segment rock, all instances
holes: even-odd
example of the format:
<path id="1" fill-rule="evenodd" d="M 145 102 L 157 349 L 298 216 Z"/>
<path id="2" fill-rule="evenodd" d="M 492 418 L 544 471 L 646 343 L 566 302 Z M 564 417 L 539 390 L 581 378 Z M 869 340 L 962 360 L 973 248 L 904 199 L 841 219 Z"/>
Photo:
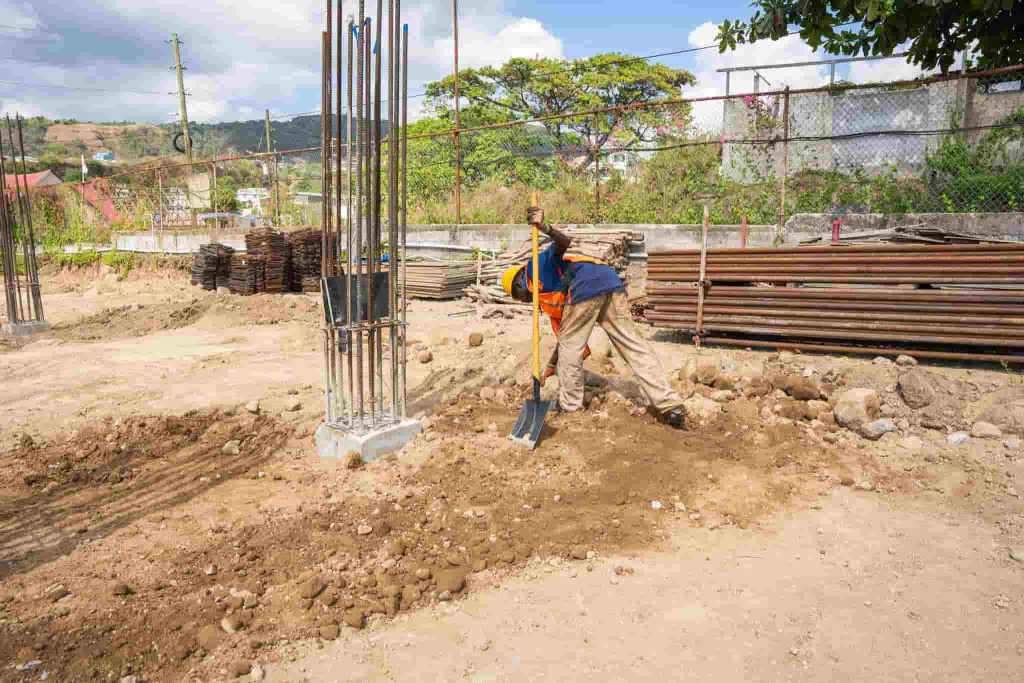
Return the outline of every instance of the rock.
<path id="1" fill-rule="evenodd" d="M 974 423 L 969 434 L 974 438 L 991 439 L 1002 438 L 1002 432 L 1000 428 L 993 424 L 988 422 L 979 421 Z"/>
<path id="2" fill-rule="evenodd" d="M 803 401 L 816 400 L 821 397 L 821 392 L 816 382 L 809 378 L 797 375 L 792 375 L 788 380 L 784 390 L 795 399 Z"/>
<path id="3" fill-rule="evenodd" d="M 495 399 L 496 395 L 496 389 L 490 386 L 485 386 L 480 389 L 479 395 L 481 400 L 487 401 L 491 401 Z"/>
<path id="4" fill-rule="evenodd" d="M 224 632 L 231 634 L 236 633 L 244 627 L 244 624 L 240 618 L 236 615 L 231 615 L 221 618 L 220 625 Z"/>
<path id="5" fill-rule="evenodd" d="M 472 572 L 478 573 L 484 571 L 487 567 L 487 559 L 476 559 L 472 564 Z"/>
<path id="6" fill-rule="evenodd" d="M 924 442 L 918 436 L 907 436 L 900 444 L 902 447 L 908 450 L 915 451 L 919 450 L 924 447 Z"/>
<path id="7" fill-rule="evenodd" d="M 1003 442 L 1003 446 L 1008 450 L 1020 450 L 1022 442 L 1020 438 L 1016 437 L 1010 437 Z"/>
<path id="8" fill-rule="evenodd" d="M 338 625 L 332 625 L 321 626 L 319 629 L 319 634 L 322 639 L 327 640 L 332 640 L 337 639 L 340 634 L 340 629 Z"/>
<path id="9" fill-rule="evenodd" d="M 880 411 L 880 403 L 878 395 L 874 390 L 862 388 L 848 389 L 838 400 L 833 410 L 836 421 L 839 425 L 854 431 L 859 431 L 865 425 L 878 418 Z"/>
<path id="10" fill-rule="evenodd" d="M 821 415 L 830 412 L 830 410 L 828 402 L 820 400 L 808 400 L 806 406 L 806 412 L 809 419 L 816 419 Z"/>
<path id="11" fill-rule="evenodd" d="M 371 534 L 373 530 L 373 527 L 369 525 L 364 524 L 357 527 L 357 534 L 362 536 Z"/>
<path id="12" fill-rule="evenodd" d="M 896 407 L 887 403 L 882 405 L 880 411 L 883 417 L 894 417 L 897 412 Z"/>
<path id="13" fill-rule="evenodd" d="M 353 608 L 345 611 L 343 618 L 344 624 L 357 629 L 363 629 L 365 626 L 365 616 L 362 610 Z"/>
<path id="14" fill-rule="evenodd" d="M 873 364 L 881 366 L 889 366 L 893 365 L 893 361 L 886 357 L 882 356 L 878 356 L 873 359 Z"/>
<path id="15" fill-rule="evenodd" d="M 265 677 L 265 671 L 260 664 L 254 664 L 250 671 L 250 680 L 256 683 L 263 681 Z"/>
<path id="16" fill-rule="evenodd" d="M 346 452 L 343 458 L 343 465 L 345 469 L 352 470 L 358 469 L 364 465 L 364 461 L 362 456 L 359 452 L 350 450 Z"/>
<path id="17" fill-rule="evenodd" d="M 420 567 L 415 571 L 415 575 L 417 579 L 422 580 L 429 580 L 432 575 L 432 570 L 426 567 Z"/>
<path id="18" fill-rule="evenodd" d="M 930 405 L 936 399 L 936 394 L 934 378 L 924 370 L 915 369 L 904 373 L 900 376 L 897 388 L 902 399 L 910 408 L 919 409 Z"/>
<path id="19" fill-rule="evenodd" d="M 1009 557 L 1015 561 L 1020 562 L 1024 562 L 1024 548 L 1018 548 L 1009 550 Z"/>
<path id="20" fill-rule="evenodd" d="M 227 442 L 222 446 L 221 451 L 222 454 L 231 456 L 240 455 L 240 440 L 232 440 Z"/>
<path id="21" fill-rule="evenodd" d="M 215 565 L 209 563 L 204 569 L 204 574 L 207 576 L 213 576 L 217 574 L 217 569 Z"/>
<path id="22" fill-rule="evenodd" d="M 208 652 L 212 652 L 218 645 L 222 637 L 222 632 L 218 627 L 209 624 L 200 628 L 197 635 L 197 645 Z"/>
<path id="23" fill-rule="evenodd" d="M 791 420 L 798 421 L 805 419 L 808 415 L 807 404 L 801 401 L 790 398 L 785 398 L 781 403 L 777 405 L 775 412 L 781 416 Z"/>
<path id="24" fill-rule="evenodd" d="M 711 393 L 710 398 L 711 400 L 719 403 L 723 403 L 731 401 L 734 397 L 733 391 L 729 390 L 717 390 Z"/>
<path id="25" fill-rule="evenodd" d="M 47 588 L 44 594 L 45 597 L 52 602 L 56 602 L 70 595 L 70 591 L 62 584 L 55 584 Z"/>
<path id="26" fill-rule="evenodd" d="M 405 605 L 410 605 L 418 600 L 421 596 L 421 592 L 419 588 L 411 583 L 403 587 L 401 595 L 402 603 Z"/>
<path id="27" fill-rule="evenodd" d="M 952 445 L 960 445 L 965 443 L 970 440 L 970 435 L 965 432 L 954 432 L 947 437 L 948 443 Z"/>
<path id="28" fill-rule="evenodd" d="M 418 354 L 417 359 L 421 364 L 426 364 L 430 363 L 433 359 L 433 354 L 428 350 L 424 350 Z"/>
<path id="29" fill-rule="evenodd" d="M 865 425 L 861 428 L 861 434 L 866 438 L 873 440 L 877 440 L 886 433 L 898 431 L 898 428 L 891 418 L 882 418 L 873 421 Z"/>
<path id="30" fill-rule="evenodd" d="M 302 407 L 302 403 L 298 397 L 293 396 L 286 400 L 285 409 L 288 411 L 292 412 L 300 410 Z"/>
<path id="31" fill-rule="evenodd" d="M 132 592 L 131 588 L 124 582 L 116 582 L 112 585 L 111 590 L 112 594 L 116 596 L 126 596 L 131 594 Z"/>
<path id="32" fill-rule="evenodd" d="M 469 335 L 467 340 L 468 346 L 472 348 L 481 346 L 484 340 L 484 336 L 479 332 L 474 332 Z"/>
<path id="33" fill-rule="evenodd" d="M 718 356 L 699 356 L 691 361 L 689 375 L 690 380 L 696 382 L 706 385 L 712 385 L 719 376 L 720 368 L 720 361 Z"/>
<path id="34" fill-rule="evenodd" d="M 246 661 L 237 661 L 232 664 L 231 670 L 234 677 L 242 677 L 250 674 L 252 667 L 251 663 Z"/>
<path id="35" fill-rule="evenodd" d="M 918 365 L 918 361 L 914 357 L 906 355 L 898 355 L 895 361 L 896 365 L 905 367 L 909 367 Z"/>
<path id="36" fill-rule="evenodd" d="M 449 343 L 449 337 L 447 331 L 441 328 L 436 328 L 431 331 L 430 338 L 430 344 L 434 346 L 442 346 Z"/>
<path id="37" fill-rule="evenodd" d="M 326 587 L 326 582 L 319 576 L 313 576 L 306 581 L 303 585 L 300 594 L 300 598 L 309 599 L 315 598 L 323 592 Z"/>
<path id="38" fill-rule="evenodd" d="M 715 379 L 712 385 L 714 389 L 732 391 L 736 389 L 736 380 L 729 376 L 721 374 Z"/>
<path id="39" fill-rule="evenodd" d="M 697 393 L 684 401 L 683 406 L 685 408 L 688 421 L 693 421 L 700 425 L 709 422 L 722 413 L 722 405 L 698 394 Z"/>
<path id="40" fill-rule="evenodd" d="M 451 593 L 456 593 L 462 590 L 465 586 L 465 571 L 461 569 L 450 569 L 441 571 L 436 574 L 436 585 L 438 591 L 448 591 Z"/>
<path id="41" fill-rule="evenodd" d="M 245 410 L 252 414 L 260 414 L 260 402 L 257 400 L 255 400 L 250 402 L 245 405 Z"/>

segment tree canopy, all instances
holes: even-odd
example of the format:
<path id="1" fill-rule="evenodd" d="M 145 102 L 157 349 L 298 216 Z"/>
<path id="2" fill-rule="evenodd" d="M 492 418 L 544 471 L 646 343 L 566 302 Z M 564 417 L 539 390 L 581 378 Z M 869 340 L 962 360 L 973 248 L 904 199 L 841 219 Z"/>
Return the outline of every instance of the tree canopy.
<path id="1" fill-rule="evenodd" d="M 837 55 L 858 56 L 890 55 L 907 43 L 908 61 L 928 70 L 938 67 L 944 74 L 956 63 L 957 55 L 967 50 L 977 66 L 984 69 L 1015 65 L 1024 62 L 1024 0 L 756 0 L 752 5 L 757 9 L 750 20 L 725 21 L 718 29 L 719 50 L 735 49 L 736 45 L 766 39 L 777 40 L 791 33 L 791 27 L 797 27 L 802 38 L 813 48 L 822 47 L 826 52 Z"/>
<path id="2" fill-rule="evenodd" d="M 463 128 L 498 122 L 520 121 L 630 105 L 637 105 L 679 97 L 683 86 L 696 83 L 690 72 L 615 53 L 608 53 L 572 61 L 547 58 L 515 58 L 500 66 L 460 71 L 460 97 L 466 101 L 460 114 Z M 624 136 L 633 141 L 649 141 L 669 119 L 664 111 L 649 107 L 584 116 L 551 119 L 542 122 L 548 138 L 544 144 L 554 148 L 554 152 L 566 156 L 581 152 L 592 160 L 612 137 Z M 440 120 L 452 122 L 455 80 L 453 75 L 427 85 L 428 106 Z M 530 146 L 537 146 L 541 142 L 531 134 Z"/>

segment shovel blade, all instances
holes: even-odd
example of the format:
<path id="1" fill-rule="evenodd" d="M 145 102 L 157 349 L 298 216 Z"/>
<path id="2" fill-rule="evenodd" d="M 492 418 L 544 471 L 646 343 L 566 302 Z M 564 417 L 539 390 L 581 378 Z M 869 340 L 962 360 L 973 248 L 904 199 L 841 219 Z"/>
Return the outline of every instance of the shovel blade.
<path id="1" fill-rule="evenodd" d="M 509 437 L 513 441 L 525 446 L 531 450 L 535 448 L 539 440 L 546 416 L 551 406 L 552 401 L 534 400 L 527 400 L 524 404 Z"/>

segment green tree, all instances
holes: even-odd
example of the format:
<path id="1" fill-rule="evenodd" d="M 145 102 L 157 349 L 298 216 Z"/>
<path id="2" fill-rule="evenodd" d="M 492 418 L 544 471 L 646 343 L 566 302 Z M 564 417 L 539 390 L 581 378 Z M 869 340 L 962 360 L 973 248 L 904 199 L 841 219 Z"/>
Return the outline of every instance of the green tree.
<path id="1" fill-rule="evenodd" d="M 890 55 L 908 41 L 908 61 L 925 69 L 939 68 L 945 73 L 954 64 L 958 53 L 968 49 L 982 69 L 1009 66 L 1024 62 L 1024 42 L 1021 31 L 1024 26 L 1024 3 L 1020 0 L 828 0 L 756 0 L 752 5 L 757 9 L 749 21 L 725 21 L 719 28 L 718 36 L 720 51 L 734 49 L 738 43 L 751 43 L 764 39 L 778 40 L 797 27 L 802 38 L 813 48 L 823 47 L 826 52 L 838 55 Z M 860 23 L 855 27 L 847 30 L 846 25 Z"/>
<path id="2" fill-rule="evenodd" d="M 606 53 L 585 59 L 571 61 L 545 58 L 515 58 L 499 67 L 488 67 L 460 72 L 460 96 L 468 101 L 462 112 L 462 127 L 507 121 L 520 121 L 592 110 L 644 104 L 680 96 L 682 86 L 696 83 L 690 72 L 612 53 Z M 666 121 L 665 111 L 638 107 L 592 115 L 551 119 L 542 123 L 548 139 L 542 140 L 525 128 L 519 134 L 529 138 L 527 145 L 538 154 L 537 145 L 548 145 L 565 160 L 584 152 L 585 161 L 574 168 L 577 173 L 586 170 L 611 138 L 621 138 L 628 143 L 650 141 Z M 428 106 L 442 121 L 453 122 L 454 75 L 427 85 Z"/>

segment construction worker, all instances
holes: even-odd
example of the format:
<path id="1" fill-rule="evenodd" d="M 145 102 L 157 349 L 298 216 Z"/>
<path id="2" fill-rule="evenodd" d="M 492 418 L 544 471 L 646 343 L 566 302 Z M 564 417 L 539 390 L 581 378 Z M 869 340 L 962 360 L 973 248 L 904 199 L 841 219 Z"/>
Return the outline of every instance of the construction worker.
<path id="1" fill-rule="evenodd" d="M 566 253 L 572 242 L 572 237 L 544 223 L 543 209 L 531 206 L 528 211 L 528 223 L 536 225 L 553 243 L 539 255 L 540 307 L 550 318 L 559 341 L 543 378 L 556 372 L 560 382 L 557 410 L 568 413 L 583 410 L 584 390 L 583 362 L 589 353 L 588 340 L 594 325 L 599 324 L 606 332 L 613 346 L 633 371 L 660 421 L 677 428 L 685 428 L 685 411 L 682 398 L 670 388 L 656 356 L 634 326 L 629 318 L 624 284 L 614 269 L 596 259 Z M 520 302 L 531 302 L 534 283 L 532 263 L 508 268 L 502 276 L 502 286 L 505 292 Z"/>

